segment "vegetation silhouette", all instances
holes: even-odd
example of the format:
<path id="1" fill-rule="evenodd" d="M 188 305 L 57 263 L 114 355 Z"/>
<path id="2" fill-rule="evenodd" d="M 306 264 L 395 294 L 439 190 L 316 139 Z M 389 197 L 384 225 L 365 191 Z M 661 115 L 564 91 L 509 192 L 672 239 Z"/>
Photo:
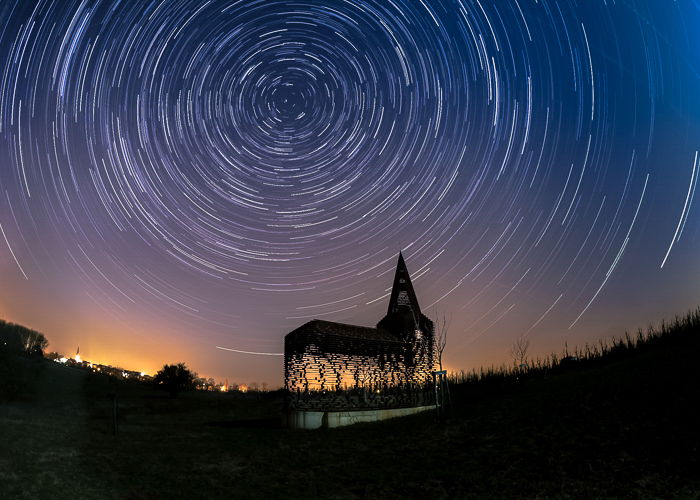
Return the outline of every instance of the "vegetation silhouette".
<path id="1" fill-rule="evenodd" d="M 0 401 L 11 401 L 31 394 L 34 389 L 33 384 L 35 378 L 33 371 L 40 369 L 35 362 L 23 362 L 22 358 L 30 357 L 34 359 L 42 358 L 49 343 L 42 333 L 20 325 L 0 320 Z"/>
<path id="2" fill-rule="evenodd" d="M 182 392 L 194 388 L 197 374 L 191 371 L 187 368 L 185 363 L 178 363 L 170 365 L 166 364 L 155 376 L 153 380 L 154 384 L 159 388 L 168 391 L 171 398 L 175 398 Z"/>
<path id="3" fill-rule="evenodd" d="M 33 356 L 44 356 L 44 350 L 48 347 L 49 343 L 43 334 L 37 331 L 24 326 L 0 320 L 0 352 Z"/>
<path id="4" fill-rule="evenodd" d="M 700 349 L 700 307 L 681 316 L 677 316 L 670 322 L 662 320 L 659 326 L 649 326 L 646 332 L 640 328 L 634 336 L 627 332 L 621 337 L 614 337 L 607 341 L 602 339 L 596 344 L 586 344 L 582 347 L 577 347 L 571 352 L 566 344 L 562 354 L 552 353 L 543 357 L 527 358 L 529 342 L 520 338 L 514 343 L 511 353 L 515 362 L 512 366 L 505 365 L 486 367 L 482 367 L 477 370 L 453 372 L 449 374 L 449 381 L 459 394 L 460 399 L 471 398 L 479 394 L 494 397 L 513 391 L 527 381 L 547 378 L 574 371 L 583 371 L 612 364 L 629 358 L 655 352 L 667 347 L 686 346 L 689 351 L 697 353 Z M 669 386 L 668 391 L 674 392 L 676 388 Z"/>

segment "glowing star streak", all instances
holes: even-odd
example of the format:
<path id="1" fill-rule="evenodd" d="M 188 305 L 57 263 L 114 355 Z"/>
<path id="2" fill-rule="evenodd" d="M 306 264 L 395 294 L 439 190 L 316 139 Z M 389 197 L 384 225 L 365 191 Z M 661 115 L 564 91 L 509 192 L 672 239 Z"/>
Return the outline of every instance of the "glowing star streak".
<path id="1" fill-rule="evenodd" d="M 218 349 L 228 351 L 245 354 L 253 355 L 276 356 L 282 356 L 285 354 L 281 353 L 258 352 L 254 352 L 234 349 L 217 346 L 216 345 L 216 349 Z"/>

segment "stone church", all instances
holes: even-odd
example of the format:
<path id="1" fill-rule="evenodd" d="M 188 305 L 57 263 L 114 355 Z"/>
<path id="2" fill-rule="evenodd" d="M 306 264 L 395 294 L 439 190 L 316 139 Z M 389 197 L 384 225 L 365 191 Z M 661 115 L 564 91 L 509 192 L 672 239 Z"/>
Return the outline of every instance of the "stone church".
<path id="1" fill-rule="evenodd" d="M 319 320 L 312 320 L 289 333 L 285 337 L 285 388 L 295 392 L 311 390 L 370 389 L 379 391 L 384 388 L 408 385 L 421 385 L 431 381 L 435 358 L 433 322 L 422 313 L 403 257 L 400 252 L 386 315 L 378 322 L 375 328 L 371 328 Z"/>

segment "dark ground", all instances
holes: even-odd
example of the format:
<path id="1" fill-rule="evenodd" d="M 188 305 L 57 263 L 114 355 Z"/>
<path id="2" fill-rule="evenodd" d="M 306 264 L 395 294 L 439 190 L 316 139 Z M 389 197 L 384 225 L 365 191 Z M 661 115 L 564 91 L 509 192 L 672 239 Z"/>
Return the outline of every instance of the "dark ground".
<path id="1" fill-rule="evenodd" d="M 115 386 L 107 377 L 41 360 L 24 360 L 33 375 L 33 388 L 19 401 L 0 403 L 0 498 L 537 498 L 700 498 L 699 443 L 700 371 L 698 341 L 687 344 L 666 345 L 613 362 L 509 386 L 477 390 L 465 386 L 453 387 L 454 413 L 445 425 L 436 424 L 432 412 L 390 421 L 329 430 L 297 431 L 280 428 L 282 396 L 187 393 L 174 400 L 148 387 L 121 382 Z M 116 388 L 119 395 L 119 436 L 111 435 L 111 400 L 107 395 Z"/>

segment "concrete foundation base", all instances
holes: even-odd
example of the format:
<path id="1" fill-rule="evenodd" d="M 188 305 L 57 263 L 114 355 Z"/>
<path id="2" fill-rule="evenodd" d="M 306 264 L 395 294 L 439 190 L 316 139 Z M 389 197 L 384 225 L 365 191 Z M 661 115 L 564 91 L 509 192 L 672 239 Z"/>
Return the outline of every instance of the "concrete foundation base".
<path id="1" fill-rule="evenodd" d="M 295 410 L 290 412 L 287 416 L 287 423 L 290 428 L 301 429 L 334 428 L 365 422 L 371 422 L 383 420 L 410 415 L 429 410 L 435 409 L 435 405 L 405 408 L 369 410 L 339 411 L 307 411 Z"/>

